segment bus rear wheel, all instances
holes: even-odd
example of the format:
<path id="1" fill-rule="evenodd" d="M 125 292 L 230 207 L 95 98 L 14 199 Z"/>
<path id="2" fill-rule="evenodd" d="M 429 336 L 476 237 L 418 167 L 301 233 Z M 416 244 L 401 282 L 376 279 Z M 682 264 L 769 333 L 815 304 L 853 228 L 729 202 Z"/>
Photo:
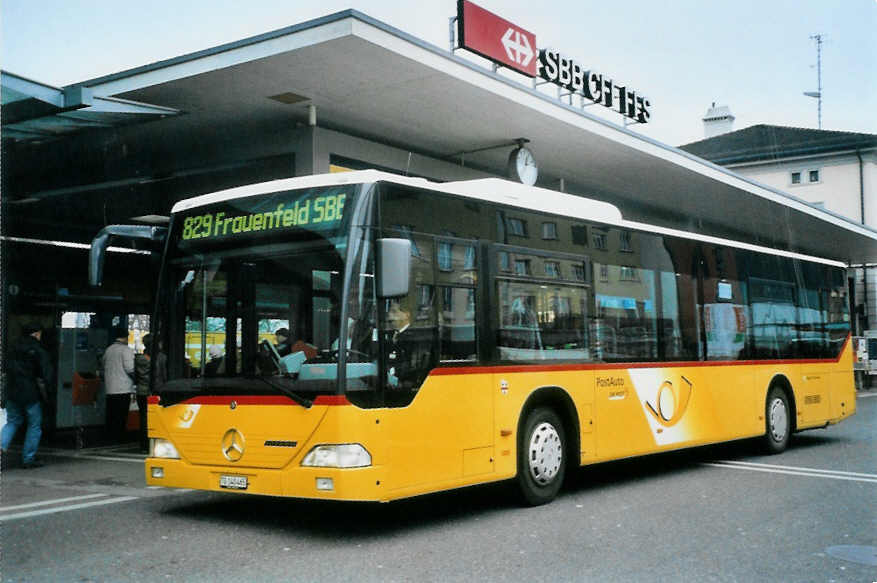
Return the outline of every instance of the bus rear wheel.
<path id="1" fill-rule="evenodd" d="M 791 414 L 787 395 L 781 388 L 774 386 L 769 390 L 765 406 L 765 419 L 766 433 L 763 439 L 764 448 L 768 454 L 777 454 L 783 452 L 789 444 L 792 426 Z"/>
<path id="2" fill-rule="evenodd" d="M 561 419 L 551 408 L 540 407 L 531 411 L 527 416 L 518 440 L 518 454 L 517 483 L 522 502 L 531 506 L 545 504 L 554 499 L 559 491 L 564 479 L 566 460 L 566 445 L 563 425 Z"/>

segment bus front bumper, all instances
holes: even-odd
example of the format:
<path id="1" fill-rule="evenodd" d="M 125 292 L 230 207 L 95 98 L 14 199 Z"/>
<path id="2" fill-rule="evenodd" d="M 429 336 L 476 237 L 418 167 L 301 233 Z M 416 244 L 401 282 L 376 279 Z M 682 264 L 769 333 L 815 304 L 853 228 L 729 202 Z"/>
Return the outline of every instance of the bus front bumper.
<path id="1" fill-rule="evenodd" d="M 260 468 L 194 465 L 180 459 L 156 458 L 147 458 L 145 462 L 146 485 L 151 486 L 303 498 L 334 500 L 387 501 L 387 493 L 382 486 L 383 469 L 379 466 L 356 468 L 291 467 L 280 469 L 264 469 Z"/>

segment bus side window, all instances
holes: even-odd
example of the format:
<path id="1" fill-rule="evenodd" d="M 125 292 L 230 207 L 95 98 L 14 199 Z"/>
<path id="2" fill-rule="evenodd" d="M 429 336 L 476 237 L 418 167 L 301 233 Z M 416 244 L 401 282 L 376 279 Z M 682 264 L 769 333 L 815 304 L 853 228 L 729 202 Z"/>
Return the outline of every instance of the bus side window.
<path id="1" fill-rule="evenodd" d="M 793 358 L 798 345 L 797 336 L 796 286 L 791 260 L 783 257 L 749 254 L 750 263 L 747 270 L 749 302 L 751 318 L 752 356 L 759 359 Z"/>
<path id="2" fill-rule="evenodd" d="M 412 239 L 412 270 L 411 287 L 407 295 L 382 302 L 382 320 L 384 327 L 382 337 L 384 343 L 385 397 L 387 406 L 405 406 L 412 401 L 424 380 L 437 361 L 438 336 L 436 319 L 434 273 L 434 238 L 407 229 L 403 232 L 394 228 L 385 229 L 385 236 L 408 237 Z"/>
<path id="3" fill-rule="evenodd" d="M 475 289 L 466 287 L 439 286 L 439 305 L 440 361 L 447 361 L 476 360 Z"/>
<path id="4" fill-rule="evenodd" d="M 706 335 L 706 351 L 708 360 L 737 360 L 744 357 L 747 352 L 748 323 L 750 319 L 746 285 L 739 275 L 743 272 L 742 257 L 733 249 L 721 246 L 703 245 L 705 269 L 703 280 L 703 318 Z M 794 322 L 794 311 L 792 311 L 792 322 Z"/>
<path id="5" fill-rule="evenodd" d="M 493 258 L 496 278 L 493 284 L 496 301 L 493 311 L 498 358 L 503 361 L 565 360 L 581 360 L 593 358 L 588 317 L 593 300 L 592 295 L 589 259 L 580 255 L 503 245 L 496 248 Z"/>

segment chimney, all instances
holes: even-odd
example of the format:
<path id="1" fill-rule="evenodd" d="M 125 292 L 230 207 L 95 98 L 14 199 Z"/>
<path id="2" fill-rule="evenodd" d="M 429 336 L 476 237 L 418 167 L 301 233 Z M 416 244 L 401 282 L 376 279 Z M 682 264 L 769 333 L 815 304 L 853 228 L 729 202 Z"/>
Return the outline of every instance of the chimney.
<path id="1" fill-rule="evenodd" d="M 729 107 L 725 105 L 717 107 L 714 101 L 703 118 L 705 139 L 733 131 L 733 123 L 735 118 L 731 113 Z"/>

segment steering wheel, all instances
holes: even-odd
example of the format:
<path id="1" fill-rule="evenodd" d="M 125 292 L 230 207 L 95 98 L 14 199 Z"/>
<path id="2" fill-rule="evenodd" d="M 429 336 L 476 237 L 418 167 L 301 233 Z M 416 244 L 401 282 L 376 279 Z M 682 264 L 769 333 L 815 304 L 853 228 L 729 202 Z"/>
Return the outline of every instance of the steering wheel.
<path id="1" fill-rule="evenodd" d="M 274 365 L 278 372 L 284 372 L 281 363 L 280 358 L 276 351 L 267 339 L 263 339 L 259 344 L 263 347 L 263 351 L 267 353 L 273 365 Z"/>
<path id="2" fill-rule="evenodd" d="M 371 358 L 371 355 L 360 351 L 348 348 L 346 351 L 348 355 L 354 355 L 366 358 Z M 332 352 L 332 356 L 334 360 L 338 360 L 341 351 L 337 349 Z"/>

